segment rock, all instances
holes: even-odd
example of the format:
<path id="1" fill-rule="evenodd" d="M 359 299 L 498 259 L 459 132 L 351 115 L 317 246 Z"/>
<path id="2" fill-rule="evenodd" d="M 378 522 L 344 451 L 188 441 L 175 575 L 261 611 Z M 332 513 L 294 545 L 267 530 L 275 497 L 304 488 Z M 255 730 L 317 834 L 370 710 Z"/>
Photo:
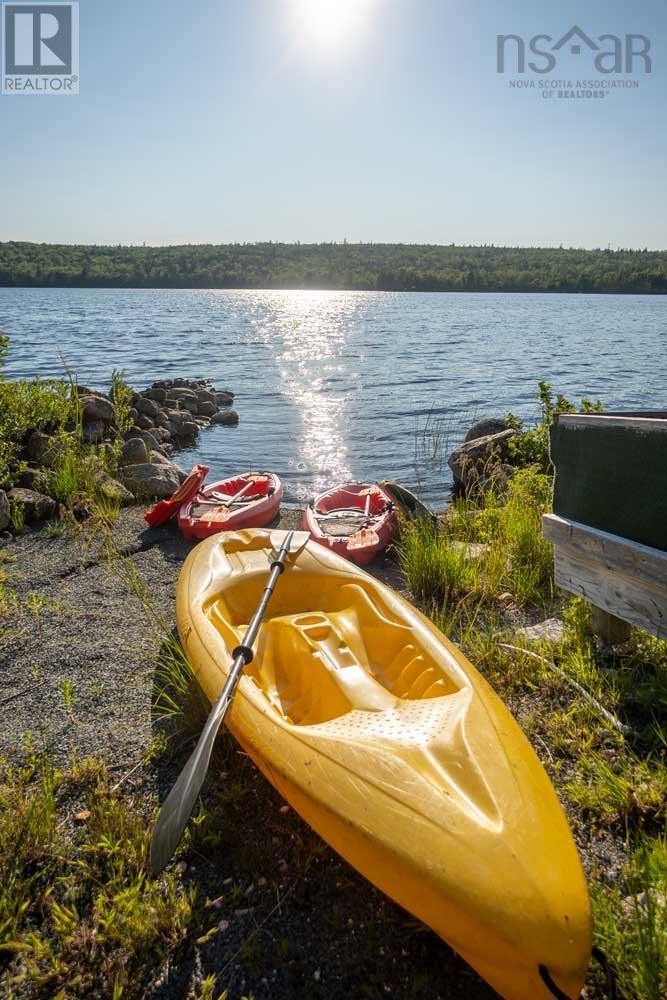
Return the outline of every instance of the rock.
<path id="1" fill-rule="evenodd" d="M 190 417 L 190 420 L 177 423 L 172 426 L 172 432 L 175 438 L 179 441 L 196 438 L 199 432 L 199 427 Z"/>
<path id="2" fill-rule="evenodd" d="M 562 620 L 554 617 L 532 626 L 520 628 L 516 631 L 517 636 L 520 636 L 530 641 L 541 642 L 546 641 L 556 643 L 562 643 L 564 636 L 564 624 Z"/>
<path id="3" fill-rule="evenodd" d="M 127 466 L 123 468 L 122 473 L 124 485 L 131 491 L 138 500 L 167 499 L 177 490 L 180 484 L 180 479 L 176 471 L 171 465 L 155 464 L 151 462 Z"/>
<path id="4" fill-rule="evenodd" d="M 115 419 L 115 410 L 113 405 L 109 399 L 100 394 L 93 394 L 80 397 L 83 409 L 83 417 L 84 425 L 86 422 L 101 421 L 108 423 L 112 423 Z"/>
<path id="5" fill-rule="evenodd" d="M 131 407 L 128 415 L 130 419 L 135 425 L 139 415 L 138 411 L 135 407 Z"/>
<path id="6" fill-rule="evenodd" d="M 105 421 L 101 420 L 90 420 L 84 423 L 82 429 L 82 436 L 84 443 L 91 444 L 96 444 L 100 443 L 104 440 L 106 433 L 106 426 Z"/>
<path id="7" fill-rule="evenodd" d="M 75 387 L 76 394 L 80 396 L 85 396 L 99 394 L 96 391 L 89 387 L 77 384 Z M 104 394 L 99 393 L 100 396 Z"/>
<path id="8" fill-rule="evenodd" d="M 209 390 L 205 389 L 200 389 L 196 391 L 196 396 L 199 402 L 199 403 L 208 402 L 216 405 L 216 397 L 215 393 Z"/>
<path id="9" fill-rule="evenodd" d="M 144 414 L 140 413 L 136 421 L 136 426 L 143 430 L 152 430 L 154 427 L 154 422 L 151 418 Z"/>
<path id="10" fill-rule="evenodd" d="M 239 424 L 239 414 L 234 410 L 229 409 L 223 412 L 219 412 L 210 418 L 212 424 L 228 425 L 230 426 Z"/>
<path id="11" fill-rule="evenodd" d="M 4 531 L 11 522 L 11 509 L 9 500 L 6 493 L 0 489 L 0 531 Z"/>
<path id="12" fill-rule="evenodd" d="M 465 491 L 478 484 L 481 479 L 488 479 L 492 466 L 501 464 L 508 454 L 508 443 L 518 432 L 513 429 L 508 429 L 499 433 L 473 439 L 457 448 L 449 455 L 448 463 L 453 475 L 456 484 L 461 484 Z"/>
<path id="13" fill-rule="evenodd" d="M 160 408 L 156 402 L 152 399 L 140 396 L 138 400 L 136 408 L 140 414 L 143 414 L 153 420 L 159 416 L 160 412 Z"/>
<path id="14" fill-rule="evenodd" d="M 153 428 L 151 432 L 156 439 L 162 444 L 168 443 L 170 441 L 171 435 L 170 429 L 163 426 L 158 426 Z"/>
<path id="15" fill-rule="evenodd" d="M 483 418 L 475 422 L 468 431 L 464 439 L 464 443 L 484 437 L 491 436 L 507 430 L 509 426 L 506 420 L 502 418 L 492 418 Z"/>
<path id="16" fill-rule="evenodd" d="M 32 523 L 48 519 L 56 513 L 57 505 L 56 501 L 49 497 L 42 494 L 25 488 L 15 487 L 9 491 L 8 498 L 11 504 L 20 504 L 23 508 L 23 512 L 26 523 Z"/>
<path id="17" fill-rule="evenodd" d="M 190 397 L 179 400 L 181 409 L 188 411 L 190 414 L 195 415 L 198 413 L 199 407 L 200 405 L 196 397 Z"/>
<path id="18" fill-rule="evenodd" d="M 149 452 L 156 451 L 164 455 L 165 451 L 152 431 L 148 430 L 143 430 L 137 427 L 132 429 L 126 436 L 126 442 L 133 438 L 141 439 L 144 443 Z"/>
<path id="19" fill-rule="evenodd" d="M 121 448 L 119 463 L 122 466 L 128 465 L 143 464 L 148 461 L 148 451 L 145 443 L 142 438 L 133 437 L 126 441 Z"/>
<path id="20" fill-rule="evenodd" d="M 187 478 L 187 473 L 165 456 L 164 456 L 156 452 L 151 455 L 151 464 L 170 469 L 178 478 L 181 483 Z"/>
<path id="21" fill-rule="evenodd" d="M 455 541 L 451 543 L 451 548 L 461 553 L 466 560 L 478 559 L 487 553 L 490 547 L 487 543 L 479 543 L 460 541 Z"/>
<path id="22" fill-rule="evenodd" d="M 33 466 L 26 466 L 23 470 L 18 478 L 16 485 L 20 487 L 41 492 L 44 488 L 47 473 L 44 470 Z"/>
<path id="23" fill-rule="evenodd" d="M 134 503 L 135 497 L 122 483 L 115 479 L 105 472 L 100 472 L 95 478 L 95 484 L 99 492 L 110 501 L 118 502 L 122 506 L 128 506 Z"/>
<path id="24" fill-rule="evenodd" d="M 163 403 L 167 396 L 167 391 L 165 386 L 160 386 L 155 383 L 152 388 L 147 390 L 142 394 L 145 399 L 152 400 L 158 403 Z"/>
<path id="25" fill-rule="evenodd" d="M 165 390 L 170 387 L 172 383 L 166 380 L 155 380 L 152 385 L 153 389 Z"/>
<path id="26" fill-rule="evenodd" d="M 218 408 L 214 402 L 206 401 L 200 401 L 198 404 L 198 415 L 211 418 L 218 412 Z"/>
<path id="27" fill-rule="evenodd" d="M 59 448 L 57 439 L 39 431 L 33 431 L 26 442 L 25 451 L 29 460 L 38 464 L 49 467 L 53 465 L 58 453 Z"/>
<path id="28" fill-rule="evenodd" d="M 230 392 L 224 391 L 219 391 L 215 393 L 215 401 L 218 406 L 231 406 L 233 402 L 234 398 L 234 394 Z"/>

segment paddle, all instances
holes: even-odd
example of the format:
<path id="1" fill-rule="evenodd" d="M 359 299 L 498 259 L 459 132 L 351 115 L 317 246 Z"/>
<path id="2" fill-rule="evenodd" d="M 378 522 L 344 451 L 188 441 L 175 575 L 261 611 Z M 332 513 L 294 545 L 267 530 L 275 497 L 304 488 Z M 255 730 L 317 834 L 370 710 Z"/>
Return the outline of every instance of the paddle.
<path id="1" fill-rule="evenodd" d="M 253 645 L 259 631 L 263 617 L 279 576 L 284 571 L 287 557 L 299 553 L 305 546 L 309 538 L 308 532 L 276 531 L 271 534 L 272 551 L 269 577 L 258 606 L 248 626 L 242 643 L 234 651 L 234 658 L 222 691 L 215 702 L 196 746 L 162 806 L 154 829 L 150 847 L 150 867 L 153 874 L 159 873 L 170 860 L 180 841 L 207 773 L 215 738 L 232 702 L 235 692 L 244 670 L 253 658 Z"/>

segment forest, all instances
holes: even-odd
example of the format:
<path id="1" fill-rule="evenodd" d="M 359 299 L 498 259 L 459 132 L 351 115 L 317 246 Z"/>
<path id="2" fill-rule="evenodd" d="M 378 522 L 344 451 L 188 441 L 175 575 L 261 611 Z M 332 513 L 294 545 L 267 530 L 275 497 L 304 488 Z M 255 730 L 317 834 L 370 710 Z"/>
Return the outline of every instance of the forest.
<path id="1" fill-rule="evenodd" d="M 667 251 L 556 248 L 356 243 L 246 243 L 169 246 L 104 246 L 11 242 L 0 243 L 0 286 L 75 287 L 333 289 L 344 290 L 528 292 L 667 293 Z"/>

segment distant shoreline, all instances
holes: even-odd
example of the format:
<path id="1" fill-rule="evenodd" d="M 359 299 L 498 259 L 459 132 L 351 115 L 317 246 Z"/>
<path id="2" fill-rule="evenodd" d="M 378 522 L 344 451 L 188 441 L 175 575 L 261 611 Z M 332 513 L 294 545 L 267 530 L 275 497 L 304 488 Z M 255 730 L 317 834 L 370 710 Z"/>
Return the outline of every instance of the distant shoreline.
<path id="1" fill-rule="evenodd" d="M 220 290 L 440 292 L 591 294 L 667 294 L 667 251 L 631 250 L 593 250 L 409 244 L 286 244 L 282 243 L 198 245 L 157 247 L 65 245 L 7 242 L 0 244 L 0 287 Z"/>
<path id="2" fill-rule="evenodd" d="M 5 289 L 64 290 L 179 291 L 277 292 L 282 291 L 323 292 L 345 292 L 386 294 L 394 292 L 404 294 L 478 294 L 535 295 L 539 294 L 554 295 L 590 295 L 609 296 L 613 295 L 659 297 L 667 296 L 667 289 L 654 291 L 627 289 L 593 290 L 541 289 L 516 289 L 496 288 L 474 289 L 425 289 L 403 288 L 368 288 L 288 286 L 247 286 L 197 285 L 131 285 L 109 284 L 70 285 L 58 284 L 4 284 L 0 282 L 0 291 Z"/>

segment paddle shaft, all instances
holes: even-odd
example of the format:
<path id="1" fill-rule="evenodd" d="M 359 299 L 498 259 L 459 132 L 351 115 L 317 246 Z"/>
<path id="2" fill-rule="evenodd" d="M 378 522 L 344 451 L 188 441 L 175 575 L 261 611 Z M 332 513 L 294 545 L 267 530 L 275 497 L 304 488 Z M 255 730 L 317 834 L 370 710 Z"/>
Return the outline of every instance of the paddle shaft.
<path id="1" fill-rule="evenodd" d="M 151 870 L 155 874 L 162 870 L 171 858 L 180 841 L 206 776 L 216 736 L 233 700 L 234 695 L 244 669 L 252 661 L 253 655 L 252 647 L 257 636 L 265 612 L 279 576 L 285 568 L 285 562 L 295 533 L 291 531 L 286 535 L 277 554 L 271 563 L 271 571 L 258 606 L 246 630 L 242 644 L 234 650 L 234 659 L 222 691 L 214 703 L 202 733 L 194 750 L 162 806 L 154 829 L 150 851 Z"/>

